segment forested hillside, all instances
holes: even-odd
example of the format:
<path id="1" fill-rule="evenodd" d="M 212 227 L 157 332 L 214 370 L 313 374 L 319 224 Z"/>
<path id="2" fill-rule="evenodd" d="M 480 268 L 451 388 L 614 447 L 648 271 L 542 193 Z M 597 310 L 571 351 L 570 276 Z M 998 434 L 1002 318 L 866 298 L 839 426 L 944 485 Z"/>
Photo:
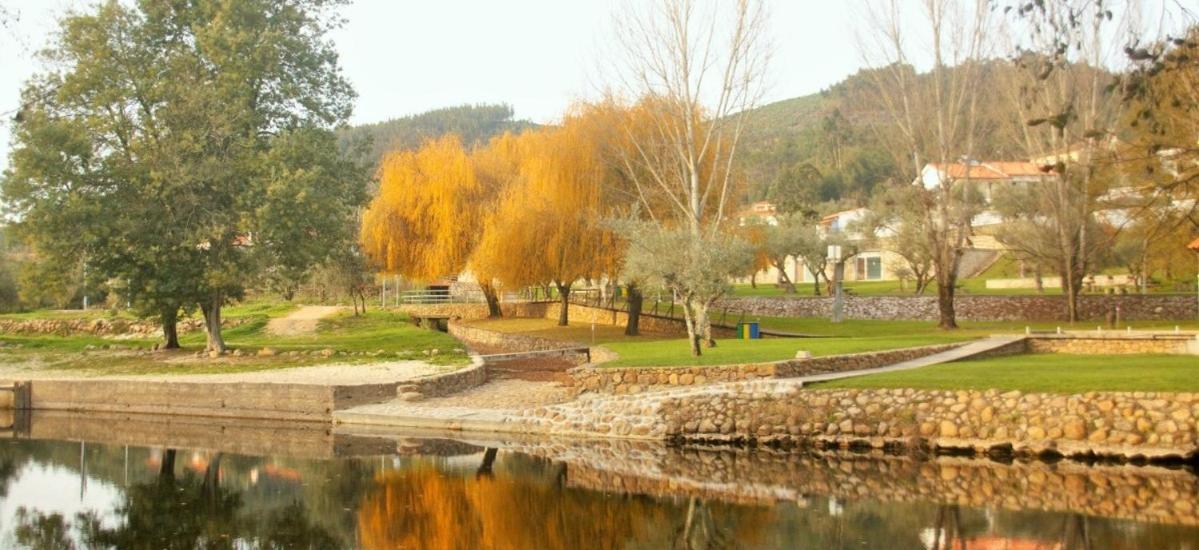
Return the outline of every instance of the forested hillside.
<path id="1" fill-rule="evenodd" d="M 433 110 L 424 113 L 373 123 L 349 127 L 340 133 L 343 144 L 352 143 L 364 137 L 371 138 L 371 145 L 365 154 L 374 163 L 387 151 L 398 149 L 410 149 L 418 147 L 423 141 L 450 133 L 458 134 L 467 147 L 485 142 L 493 136 L 508 131 L 519 131 L 533 125 L 527 121 L 513 119 L 514 109 L 508 104 L 480 104 L 476 105 L 464 105 Z"/>
<path id="2" fill-rule="evenodd" d="M 875 91 L 874 75 L 864 70 L 818 93 L 763 105 L 755 110 L 740 146 L 741 160 L 748 179 L 748 200 L 771 199 L 787 210 L 810 208 L 825 210 L 862 204 L 878 184 L 897 177 L 913 177 L 911 165 L 897 165 L 907 159 L 896 159 L 881 143 L 894 128 Z M 983 96 L 978 103 L 979 141 L 973 145 L 973 158 L 983 160 L 1020 160 L 1027 156 L 1018 134 L 1022 121 L 1013 120 L 1009 93 L 1017 68 L 1008 60 L 993 60 L 984 63 L 977 84 Z M 911 78 L 929 78 L 924 73 Z"/>

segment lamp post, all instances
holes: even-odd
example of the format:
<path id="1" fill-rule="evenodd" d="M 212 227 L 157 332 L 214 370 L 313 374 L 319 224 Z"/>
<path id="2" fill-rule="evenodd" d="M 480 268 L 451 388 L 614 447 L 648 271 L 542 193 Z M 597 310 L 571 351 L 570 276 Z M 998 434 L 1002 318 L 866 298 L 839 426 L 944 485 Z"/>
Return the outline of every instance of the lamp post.
<path id="1" fill-rule="evenodd" d="M 829 245 L 827 251 L 828 259 L 834 262 L 834 274 L 833 278 L 834 288 L 834 298 L 832 312 L 832 323 L 840 323 L 843 319 L 844 297 L 843 289 L 844 267 L 842 256 L 842 247 L 839 245 Z"/>

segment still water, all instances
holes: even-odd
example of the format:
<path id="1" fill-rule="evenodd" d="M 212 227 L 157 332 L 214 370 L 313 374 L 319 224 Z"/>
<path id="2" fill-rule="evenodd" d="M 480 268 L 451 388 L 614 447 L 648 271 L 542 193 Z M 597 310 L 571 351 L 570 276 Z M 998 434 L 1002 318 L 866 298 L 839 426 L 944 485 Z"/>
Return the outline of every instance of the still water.
<path id="1" fill-rule="evenodd" d="M 789 455 L 760 451 L 679 450 L 644 443 L 513 440 L 460 441 L 436 437 L 333 434 L 324 429 L 290 434 L 259 425 L 256 440 L 227 426 L 131 428 L 124 422 L 56 421 L 42 428 L 35 418 L 31 430 L 0 442 L 0 548 L 435 548 L 454 549 L 713 548 L 1182 549 L 1199 548 L 1199 478 L 1189 471 L 1121 466 L 995 462 L 949 458 L 919 461 L 900 457 L 840 455 Z"/>

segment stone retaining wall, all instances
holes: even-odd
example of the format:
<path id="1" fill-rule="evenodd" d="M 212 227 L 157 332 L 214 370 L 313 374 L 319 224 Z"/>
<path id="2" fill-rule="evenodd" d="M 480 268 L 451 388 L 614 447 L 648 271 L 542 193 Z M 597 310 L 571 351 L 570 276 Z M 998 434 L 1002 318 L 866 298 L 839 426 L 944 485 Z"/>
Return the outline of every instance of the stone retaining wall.
<path id="1" fill-rule="evenodd" d="M 399 384 L 395 391 L 395 396 L 412 400 L 427 397 L 436 397 L 454 394 L 486 383 L 489 375 L 487 366 L 480 356 L 472 356 L 472 364 L 452 372 L 429 375 L 409 380 Z"/>
<path id="2" fill-rule="evenodd" d="M 414 304 L 401 306 L 402 311 L 417 315 L 447 316 L 465 321 L 488 319 L 488 311 L 485 304 Z M 570 318 L 572 322 L 583 323 L 592 323 L 605 326 L 625 326 L 627 322 L 627 313 L 580 305 L 571 303 L 570 308 Z M 501 304 L 502 315 L 507 318 L 537 318 L 558 319 L 561 306 L 558 302 L 523 302 Z M 685 322 L 681 319 L 659 316 L 643 312 L 639 320 L 639 328 L 644 332 L 662 334 L 686 334 Z M 718 337 L 734 336 L 734 330 L 721 327 L 712 327 Z"/>
<path id="3" fill-rule="evenodd" d="M 529 430 L 639 438 L 672 438 L 687 441 L 813 441 L 834 446 L 858 443 L 881 449 L 884 445 L 943 447 L 982 453 L 995 446 L 1008 446 L 1017 452 L 1036 453 L 1051 450 L 1066 454 L 1083 453 L 1128 456 L 1187 456 L 1195 452 L 1199 415 L 1199 393 L 1097 392 L 1071 395 L 990 390 L 948 391 L 901 389 L 806 389 L 784 380 L 724 384 L 635 395 L 594 395 L 569 403 L 532 409 L 522 418 Z"/>
<path id="4" fill-rule="evenodd" d="M 503 350 L 505 352 L 518 352 L 552 350 L 581 345 L 574 343 L 516 333 L 510 333 L 485 329 L 458 322 L 450 321 L 448 328 L 449 334 L 468 345 L 483 346 L 487 348 Z"/>
<path id="5" fill-rule="evenodd" d="M 1121 320 L 1190 320 L 1199 316 L 1199 308 L 1193 295 L 1084 295 L 1079 298 L 1080 319 L 1090 321 L 1105 321 L 1109 312 L 1119 307 Z M 1065 321 L 1065 298 L 1059 295 L 999 296 L 960 295 L 955 298 L 955 310 L 958 320 L 973 321 Z M 848 296 L 845 303 L 845 316 L 851 319 L 884 320 L 938 320 L 937 296 Z M 746 312 L 753 315 L 792 317 L 831 317 L 832 297 L 730 297 L 719 301 L 715 307 Z"/>
<path id="6" fill-rule="evenodd" d="M 1162 335 L 1148 336 L 1088 336 L 1073 334 L 1068 335 L 1036 336 L 1028 339 L 1028 351 L 1034 353 L 1095 354 L 1171 354 L 1188 353 L 1188 343 L 1195 340 L 1195 337 Z"/>
<path id="7" fill-rule="evenodd" d="M 334 410 L 389 400 L 395 397 L 397 383 L 345 385 L 250 383 L 208 383 L 151 381 L 66 379 L 62 380 L 34 380 L 30 382 L 30 407 L 34 410 L 83 411 L 287 420 L 330 421 Z"/>
<path id="8" fill-rule="evenodd" d="M 567 371 L 580 390 L 619 394 L 634 393 L 674 386 L 696 386 L 709 383 L 792 377 L 875 368 L 942 352 L 959 346 L 961 344 L 950 344 L 881 351 L 786 360 L 777 362 L 731 365 L 684 367 L 609 367 L 586 365 Z"/>

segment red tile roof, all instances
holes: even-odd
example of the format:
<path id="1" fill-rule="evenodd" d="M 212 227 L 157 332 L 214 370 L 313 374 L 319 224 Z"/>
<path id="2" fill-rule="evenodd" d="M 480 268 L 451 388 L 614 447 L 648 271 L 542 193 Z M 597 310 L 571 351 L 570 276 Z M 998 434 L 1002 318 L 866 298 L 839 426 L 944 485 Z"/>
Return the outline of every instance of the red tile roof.
<path id="1" fill-rule="evenodd" d="M 992 179 L 1011 179 L 1015 177 L 1032 177 L 1045 175 L 1040 166 L 1031 162 L 991 161 L 969 165 L 962 163 L 932 164 L 940 173 L 952 179 L 962 179 L 967 178 L 979 180 Z"/>

